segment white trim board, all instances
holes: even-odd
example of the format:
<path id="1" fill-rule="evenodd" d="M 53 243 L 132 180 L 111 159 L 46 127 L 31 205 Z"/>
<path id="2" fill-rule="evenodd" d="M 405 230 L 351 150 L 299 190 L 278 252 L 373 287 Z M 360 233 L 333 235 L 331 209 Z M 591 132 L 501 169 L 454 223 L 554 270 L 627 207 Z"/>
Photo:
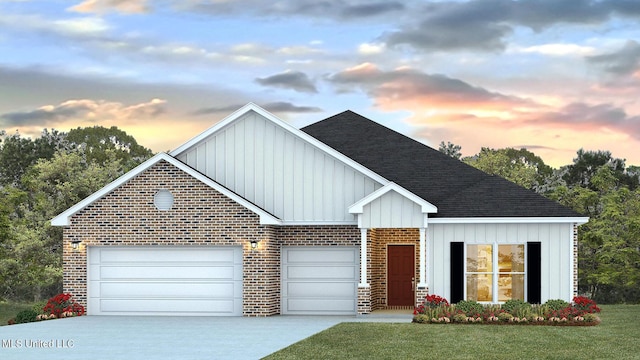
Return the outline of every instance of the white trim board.
<path id="1" fill-rule="evenodd" d="M 470 217 L 468 218 L 429 218 L 428 222 L 432 224 L 462 224 L 466 223 L 470 224 L 481 223 L 574 223 L 581 225 L 588 222 L 589 217 L 488 217 L 484 218 L 480 217 Z"/>

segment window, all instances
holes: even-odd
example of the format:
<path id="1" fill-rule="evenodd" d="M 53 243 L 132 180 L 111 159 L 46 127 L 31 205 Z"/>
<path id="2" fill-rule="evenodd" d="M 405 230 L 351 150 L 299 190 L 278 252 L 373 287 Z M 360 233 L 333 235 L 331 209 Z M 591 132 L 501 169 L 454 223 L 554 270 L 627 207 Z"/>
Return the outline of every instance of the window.
<path id="1" fill-rule="evenodd" d="M 512 299 L 525 299 L 525 253 L 523 244 L 511 244 L 507 245 L 499 244 L 468 244 L 466 248 L 466 299 L 493 303 L 502 302 Z"/>

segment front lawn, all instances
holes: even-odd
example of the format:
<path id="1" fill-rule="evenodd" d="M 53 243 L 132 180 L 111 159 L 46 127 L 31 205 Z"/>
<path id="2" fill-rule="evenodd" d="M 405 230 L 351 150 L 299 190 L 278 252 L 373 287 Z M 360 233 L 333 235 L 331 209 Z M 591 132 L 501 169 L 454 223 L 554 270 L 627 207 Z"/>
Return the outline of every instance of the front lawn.
<path id="1" fill-rule="evenodd" d="M 0 326 L 7 325 L 8 320 L 15 317 L 17 313 L 23 310 L 31 309 L 33 307 L 33 303 L 27 303 L 5 302 L 0 302 Z"/>
<path id="2" fill-rule="evenodd" d="M 637 339 L 640 334 L 640 305 L 603 305 L 599 316 L 603 322 L 596 326 L 579 327 L 569 326 L 512 325 L 436 324 L 342 323 L 290 346 L 265 358 L 269 360 L 284 359 L 487 359 L 639 359 Z"/>

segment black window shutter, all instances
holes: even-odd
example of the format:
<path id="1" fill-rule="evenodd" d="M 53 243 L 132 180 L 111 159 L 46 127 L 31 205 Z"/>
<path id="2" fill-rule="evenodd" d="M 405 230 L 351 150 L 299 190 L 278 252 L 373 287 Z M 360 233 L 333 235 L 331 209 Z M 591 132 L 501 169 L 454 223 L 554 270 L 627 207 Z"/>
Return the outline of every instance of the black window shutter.
<path id="1" fill-rule="evenodd" d="M 451 257 L 450 266 L 450 281 L 451 297 L 450 302 L 455 303 L 464 300 L 464 286 L 465 282 L 464 275 L 464 242 L 450 242 L 450 249 Z"/>
<path id="2" fill-rule="evenodd" d="M 527 301 L 533 304 L 537 304 L 541 303 L 541 242 L 527 242 L 527 267 L 526 271 L 527 281 Z"/>

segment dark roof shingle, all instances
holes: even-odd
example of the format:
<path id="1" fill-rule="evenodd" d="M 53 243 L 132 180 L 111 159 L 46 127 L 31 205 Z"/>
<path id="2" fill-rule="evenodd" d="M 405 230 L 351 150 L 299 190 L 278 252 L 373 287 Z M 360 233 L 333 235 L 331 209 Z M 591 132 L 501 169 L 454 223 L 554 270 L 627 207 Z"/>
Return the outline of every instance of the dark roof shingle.
<path id="1" fill-rule="evenodd" d="M 303 131 L 387 179 L 396 183 L 438 207 L 438 212 L 434 217 L 576 217 L 582 216 L 566 207 L 500 177 L 487 174 L 475 168 L 351 111 L 346 111 L 300 129 Z"/>

